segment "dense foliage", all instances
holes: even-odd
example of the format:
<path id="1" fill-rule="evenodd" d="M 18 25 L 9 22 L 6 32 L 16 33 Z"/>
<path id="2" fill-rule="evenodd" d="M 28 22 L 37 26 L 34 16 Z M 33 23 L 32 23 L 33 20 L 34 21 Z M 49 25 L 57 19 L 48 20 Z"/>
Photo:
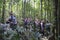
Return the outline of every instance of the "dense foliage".
<path id="1" fill-rule="evenodd" d="M 3 3 L 4 2 L 4 0 L 0 1 L 0 4 L 1 6 L 0 6 L 0 10 L 1 12 L 0 13 L 1 14 L 1 17 L 0 18 L 2 18 L 3 12 L 4 11 L 4 20 L 6 20 L 7 17 L 8 17 L 10 11 L 13 11 L 17 18 L 17 19 L 20 22 L 22 18 L 24 18 L 24 17 L 32 17 L 34 19 L 36 17 L 40 19 L 47 19 L 50 20 L 50 22 L 53 22 L 55 17 L 54 17 L 54 7 L 56 7 L 54 6 L 54 1 L 53 0 L 25 0 L 25 1 L 24 0 L 5 0 L 5 4 Z M 4 6 L 4 8 L 3 7 Z M 4 9 L 5 9 L 5 10 Z M 2 20 L 3 20 L 3 19 Z M 51 20 L 52 19 L 52 20 Z"/>
<path id="2" fill-rule="evenodd" d="M 9 17 L 9 13 L 10 11 L 13 11 L 13 13 L 16 17 L 19 24 L 19 25 L 22 25 L 23 24 L 23 21 L 22 20 L 23 20 L 23 18 L 30 17 L 34 20 L 35 18 L 38 18 L 38 19 L 46 19 L 49 20 L 50 22 L 54 24 L 54 23 L 59 25 L 60 23 L 59 23 L 59 20 L 58 20 L 58 23 L 55 23 L 56 16 L 54 14 L 56 13 L 57 14 L 57 20 L 59 18 L 59 14 L 57 14 L 59 12 L 60 13 L 60 11 L 59 11 L 60 9 L 59 9 L 59 6 L 58 9 L 55 8 L 56 6 L 55 6 L 55 2 L 54 2 L 55 0 L 0 0 L 0 22 L 5 23 L 6 22 L 6 20 Z M 13 32 L 12 34 L 14 34 L 15 37 L 17 35 L 18 38 L 19 40 L 19 35 L 16 33 L 15 35 Z M 32 37 L 34 39 L 34 37 Z M 13 38 L 14 40 L 16 40 Z M 60 0 L 59 3 L 60 3 Z M 58 4 L 60 6 L 60 5 Z M 58 12 L 57 11 L 58 10 Z M 57 22 L 57 21 L 56 21 Z M 59 23 L 59 24 L 58 24 Z M 55 26 L 55 25 L 54 25 Z M 57 30 L 57 29 L 56 29 Z M 55 30 L 54 31 L 55 31 Z M 57 31 L 56 31 L 57 32 Z M 32 33 L 33 34 L 33 33 Z M 17 39 L 17 38 L 16 39 Z"/>

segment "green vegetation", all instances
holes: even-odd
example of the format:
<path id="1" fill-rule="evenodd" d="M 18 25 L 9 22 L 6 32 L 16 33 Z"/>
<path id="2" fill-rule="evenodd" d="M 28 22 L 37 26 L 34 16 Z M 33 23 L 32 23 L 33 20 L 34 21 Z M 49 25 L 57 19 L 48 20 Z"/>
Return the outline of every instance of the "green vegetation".
<path id="1" fill-rule="evenodd" d="M 55 32 L 55 29 L 56 29 L 56 32 L 57 32 L 56 34 L 60 34 L 60 32 L 58 33 L 58 29 L 60 28 L 59 26 L 60 26 L 59 24 L 60 24 L 60 21 L 59 20 L 60 20 L 59 18 L 60 18 L 59 13 L 60 13 L 60 8 L 59 7 L 60 7 L 60 0 L 59 1 L 56 1 L 56 0 L 0 0 L 0 22 L 5 23 L 6 22 L 6 20 L 9 17 L 9 13 L 10 11 L 13 11 L 13 13 L 16 16 L 17 20 L 19 22 L 19 24 L 23 24 L 22 19 L 27 17 L 31 17 L 33 20 L 34 18 L 39 18 L 39 19 L 48 19 L 52 23 L 54 24 L 54 28 L 55 28 L 54 31 Z M 57 4 L 59 4 L 57 5 Z M 35 39 L 33 38 L 33 39 Z M 55 34 L 55 33 L 54 34 Z M 56 35 L 55 35 L 56 36 Z M 58 35 L 57 36 L 58 36 Z"/>
<path id="2" fill-rule="evenodd" d="M 53 22 L 55 17 L 54 16 L 54 9 L 55 11 L 54 7 L 55 9 L 54 2 L 53 0 L 24 0 L 26 1 L 22 0 L 4 0 L 0 1 L 0 6 L 1 4 L 0 9 L 0 15 L 1 13 L 0 19 L 1 17 L 4 22 L 8 16 L 10 11 L 13 11 L 14 13 L 14 15 L 16 15 L 18 21 L 20 22 L 21 20 L 21 18 L 28 17 L 32 17 L 34 19 L 36 17 L 40 19 L 46 19 L 50 20 L 50 22 Z M 3 17 L 2 18 L 2 16 L 3 16 Z M 51 19 L 52 19 L 53 20 L 51 20 Z"/>

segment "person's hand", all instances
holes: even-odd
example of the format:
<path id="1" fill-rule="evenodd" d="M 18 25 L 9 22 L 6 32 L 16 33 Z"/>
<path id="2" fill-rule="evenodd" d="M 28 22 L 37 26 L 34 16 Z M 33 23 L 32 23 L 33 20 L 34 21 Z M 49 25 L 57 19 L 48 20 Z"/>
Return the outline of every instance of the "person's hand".
<path id="1" fill-rule="evenodd" d="M 12 21 L 11 23 L 13 23 Z"/>

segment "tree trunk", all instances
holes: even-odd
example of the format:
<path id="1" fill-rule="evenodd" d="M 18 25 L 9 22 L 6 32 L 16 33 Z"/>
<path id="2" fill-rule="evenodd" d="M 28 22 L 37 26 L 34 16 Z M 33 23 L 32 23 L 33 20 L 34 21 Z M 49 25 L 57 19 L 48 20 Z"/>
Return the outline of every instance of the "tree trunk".
<path id="1" fill-rule="evenodd" d="M 24 2 L 22 1 L 23 2 L 22 5 L 22 9 L 23 9 L 22 13 L 22 17 L 25 18 L 25 15 L 26 11 L 25 13 L 26 5 L 26 0 Z"/>
<path id="2" fill-rule="evenodd" d="M 2 21 L 1 19 L 2 23 L 4 23 L 5 13 L 5 0 L 3 0 L 3 5 L 2 16 Z"/>
<path id="3" fill-rule="evenodd" d="M 53 33 L 54 35 L 48 40 L 59 40 L 57 39 L 58 37 L 58 24 L 59 20 L 58 19 L 59 15 L 58 10 L 58 0 L 54 0 L 55 8 L 54 14 L 55 18 L 55 24 L 54 22 L 55 27 L 53 27 Z M 56 29 L 56 33 L 55 31 Z"/>
<path id="4" fill-rule="evenodd" d="M 59 6 L 60 8 L 60 0 L 58 0 L 58 12 L 57 10 L 58 16 L 58 35 L 59 37 L 60 35 L 60 10 Z M 59 40 L 60 40 L 60 37 L 59 38 Z"/>
<path id="5" fill-rule="evenodd" d="M 54 14 L 56 18 L 55 19 L 55 25 L 56 33 L 54 33 L 54 36 L 56 34 L 56 39 L 58 36 L 58 21 L 59 23 L 58 18 L 58 14 L 59 16 L 58 11 L 58 0 L 54 0 L 55 2 L 55 13 Z"/>

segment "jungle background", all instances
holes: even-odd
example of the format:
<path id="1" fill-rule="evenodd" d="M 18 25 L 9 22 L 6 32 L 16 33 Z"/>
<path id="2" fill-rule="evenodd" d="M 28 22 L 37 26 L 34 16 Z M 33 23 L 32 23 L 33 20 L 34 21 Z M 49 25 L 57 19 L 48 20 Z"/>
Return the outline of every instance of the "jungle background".
<path id="1" fill-rule="evenodd" d="M 59 17 L 60 13 L 60 7 L 59 9 L 60 5 L 60 0 L 0 0 L 0 22 L 5 23 L 6 22 L 6 18 L 8 18 L 10 10 L 11 11 L 15 12 L 13 13 L 16 17 L 20 26 L 21 25 L 23 24 L 22 19 L 23 18 L 29 17 L 33 18 L 33 19 L 37 17 L 37 18 L 42 19 L 48 19 L 52 24 L 53 22 L 53 28 L 51 28 L 55 30 L 53 30 L 54 36 L 51 38 L 54 38 L 54 40 L 56 39 L 60 40 L 60 36 L 59 38 L 60 34 L 60 30 L 59 32 L 60 26 L 59 28 L 60 24 L 59 26 L 60 22 L 60 15 Z"/>

